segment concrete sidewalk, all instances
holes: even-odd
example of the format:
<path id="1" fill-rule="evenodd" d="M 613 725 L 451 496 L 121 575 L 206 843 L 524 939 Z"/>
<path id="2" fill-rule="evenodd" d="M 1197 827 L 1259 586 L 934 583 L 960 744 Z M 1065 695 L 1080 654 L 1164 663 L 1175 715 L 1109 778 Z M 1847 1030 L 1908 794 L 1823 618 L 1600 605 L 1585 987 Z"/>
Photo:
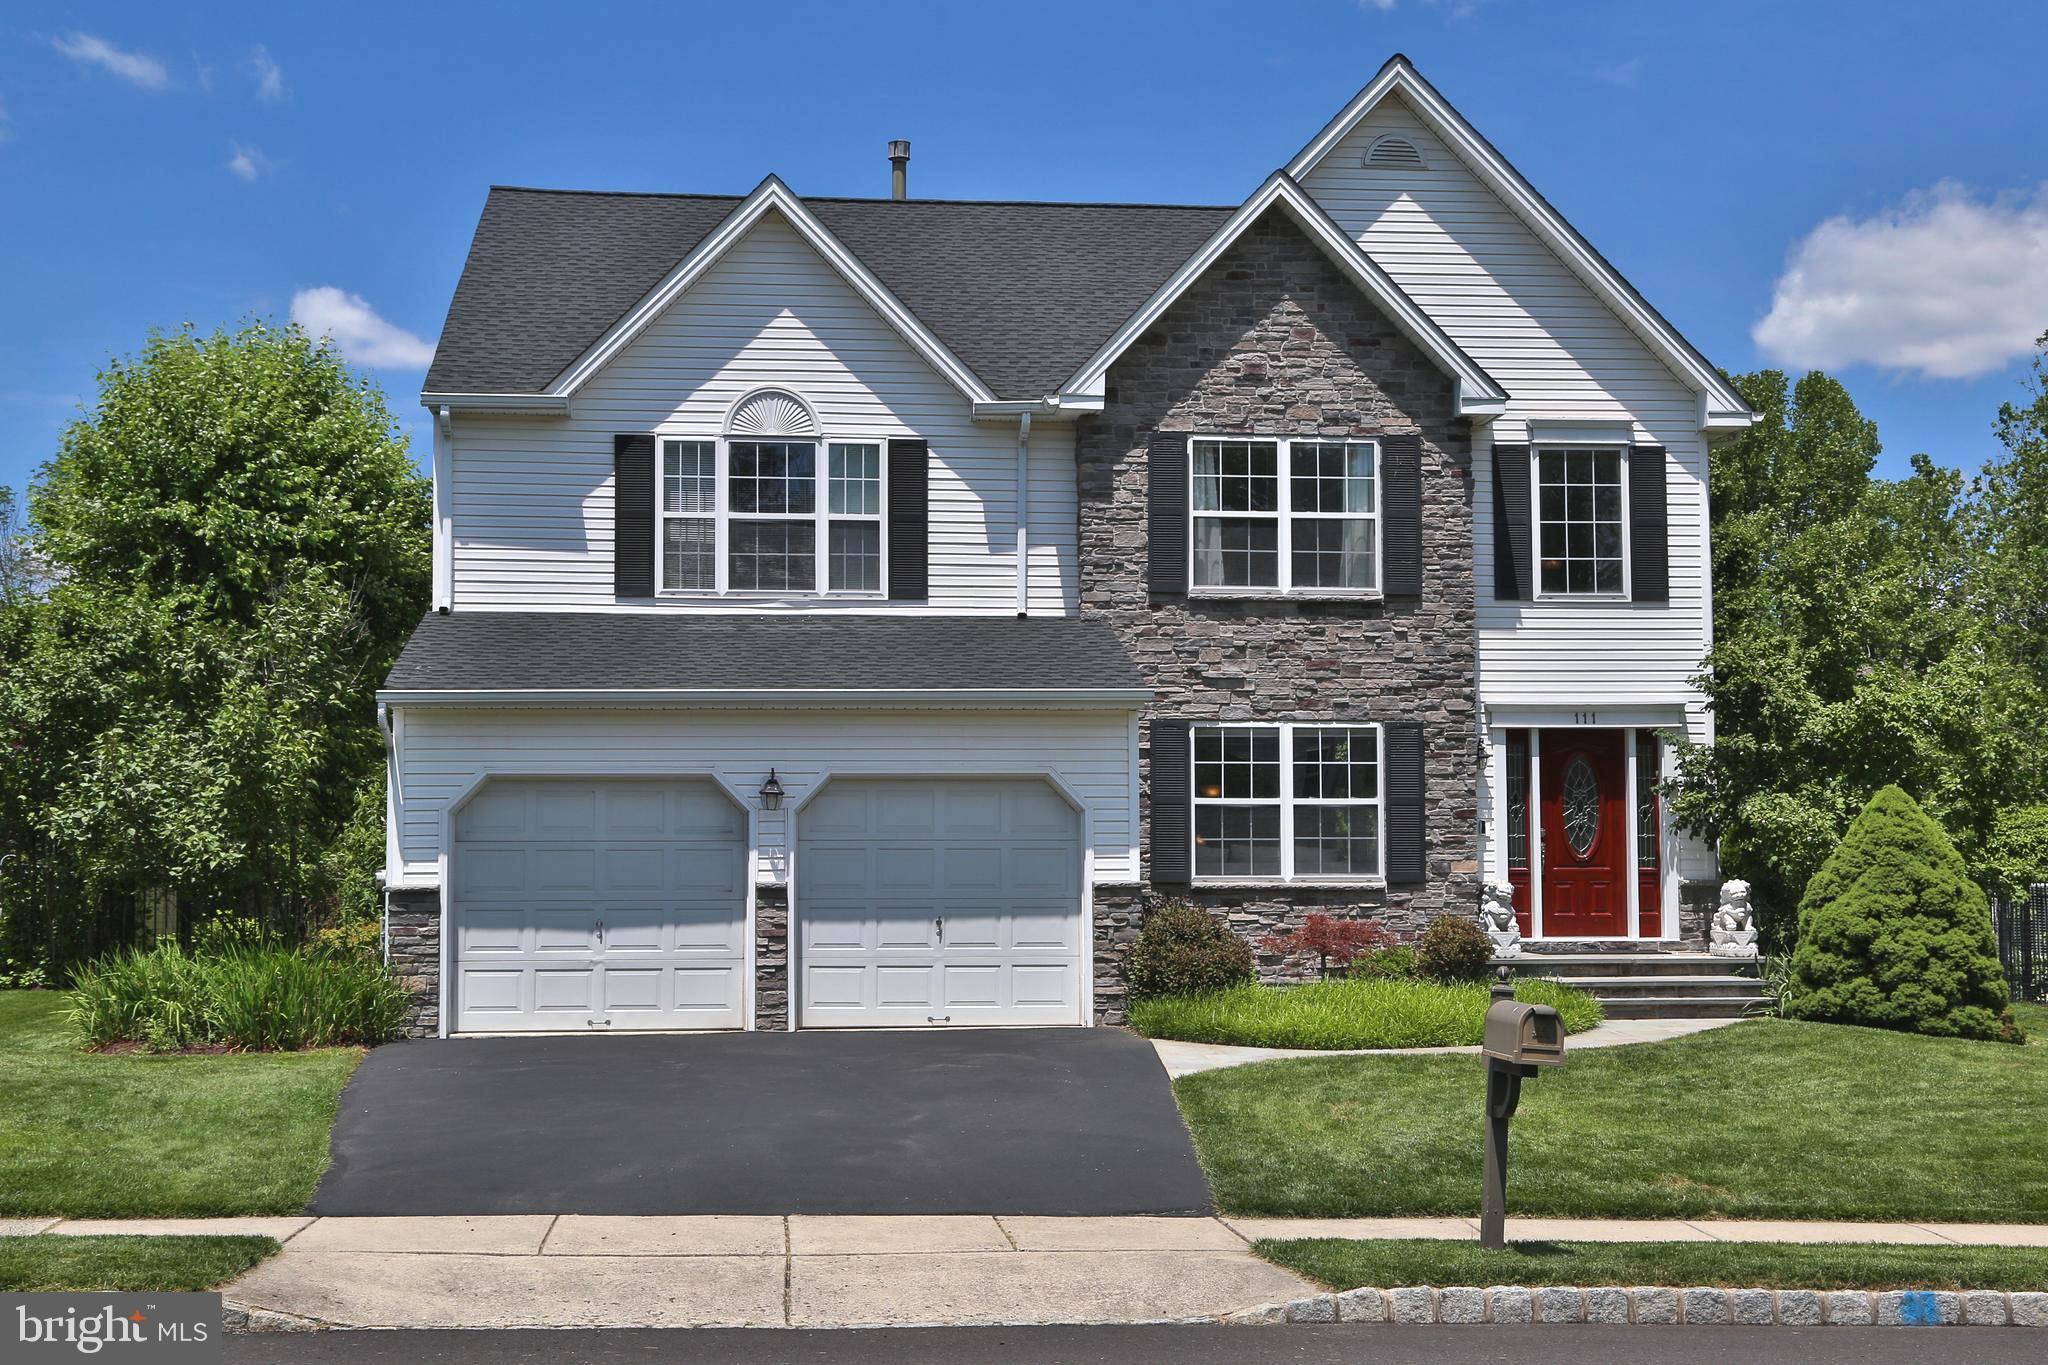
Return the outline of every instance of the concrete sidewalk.
<path id="1" fill-rule="evenodd" d="M 1250 1254 L 1255 1239 L 1299 1237 L 1475 1239 L 1476 1220 L 1458 1218 L 1312 1220 L 1187 1217 L 619 1217 L 536 1215 L 464 1218 L 281 1218 L 131 1221 L 35 1220 L 4 1229 L 61 1235 L 239 1233 L 277 1237 L 285 1250 L 226 1289 L 228 1304 L 275 1323 L 360 1327 L 866 1326 L 1203 1321 L 1312 1292 L 1303 1280 Z M 1933 1223 L 1816 1223 L 1751 1221 L 1510 1219 L 1509 1235 L 1517 1240 L 1882 1242 L 1927 1245 L 2048 1246 L 2048 1226 Z"/>

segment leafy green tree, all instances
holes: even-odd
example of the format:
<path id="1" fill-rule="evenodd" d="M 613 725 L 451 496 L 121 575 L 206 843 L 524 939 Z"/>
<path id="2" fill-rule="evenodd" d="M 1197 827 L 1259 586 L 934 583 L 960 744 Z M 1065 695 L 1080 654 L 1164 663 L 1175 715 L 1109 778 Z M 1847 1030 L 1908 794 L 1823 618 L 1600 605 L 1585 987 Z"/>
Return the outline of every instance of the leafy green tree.
<path id="1" fill-rule="evenodd" d="M 1901 787 L 1888 784 L 1874 795 L 1809 884 L 1799 907 L 1799 940 L 1792 961 L 1792 978 L 1781 1007 L 1787 1017 L 1888 1028 L 1947 1037 L 2025 1041 L 2011 1015 L 1987 901 L 1945 833 Z"/>
<path id="2" fill-rule="evenodd" d="M 1995 429 L 2005 453 L 1987 465 L 1975 483 L 1966 525 L 1977 554 L 1973 606 L 1990 624 L 2005 656 L 2030 673 L 2037 686 L 2048 688 L 2048 334 L 2039 339 L 2044 353 L 2035 357 L 2029 378 L 2027 402 L 2002 404 Z"/>
<path id="3" fill-rule="evenodd" d="M 1971 607 L 1980 553 L 1968 529 L 1962 478 L 1919 455 L 1903 480 L 1876 480 L 1877 433 L 1835 379 L 1811 372 L 1795 384 L 1768 370 L 1734 381 L 1764 421 L 1714 454 L 1710 472 L 1715 640 L 1700 681 L 1714 712 L 1716 743 L 1682 747 L 1673 811 L 1682 824 L 1718 840 L 1725 873 L 1753 882 L 1766 939 L 1782 949 L 1795 927 L 1790 909 L 1871 793 L 1894 781 L 1914 788 L 1975 860 L 2000 812 L 2039 798 L 2042 779 L 2031 754 L 2047 712 L 2034 679 L 2012 666 L 1985 614 Z"/>
<path id="4" fill-rule="evenodd" d="M 428 493 L 378 392 L 351 377 L 334 350 L 297 330 L 251 323 L 235 333 L 154 335 L 138 357 L 109 367 L 93 412 L 69 429 L 31 494 L 33 552 L 48 571 L 39 591 L 0 605 L 0 850 L 14 854 L 1 882 L 13 945 L 31 932 L 58 962 L 125 940 L 133 922 L 123 908 L 145 889 L 172 888 L 189 911 L 253 914 L 294 933 L 328 910 L 348 859 L 332 851 L 382 761 L 372 693 L 426 603 L 429 571 Z"/>

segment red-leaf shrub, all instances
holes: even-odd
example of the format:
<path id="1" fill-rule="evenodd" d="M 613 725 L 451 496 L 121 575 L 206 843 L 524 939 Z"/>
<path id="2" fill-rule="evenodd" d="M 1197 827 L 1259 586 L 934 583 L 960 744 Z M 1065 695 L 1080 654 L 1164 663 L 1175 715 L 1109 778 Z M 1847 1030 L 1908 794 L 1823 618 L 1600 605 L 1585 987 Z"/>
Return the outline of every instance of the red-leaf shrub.
<path id="1" fill-rule="evenodd" d="M 1320 977 L 1327 979 L 1332 966 L 1345 971 L 1357 956 L 1374 953 L 1391 944 L 1392 937 L 1377 920 L 1337 919 L 1325 913 L 1313 913 L 1289 933 L 1266 936 L 1261 941 L 1261 947 L 1287 957 L 1315 955 Z"/>

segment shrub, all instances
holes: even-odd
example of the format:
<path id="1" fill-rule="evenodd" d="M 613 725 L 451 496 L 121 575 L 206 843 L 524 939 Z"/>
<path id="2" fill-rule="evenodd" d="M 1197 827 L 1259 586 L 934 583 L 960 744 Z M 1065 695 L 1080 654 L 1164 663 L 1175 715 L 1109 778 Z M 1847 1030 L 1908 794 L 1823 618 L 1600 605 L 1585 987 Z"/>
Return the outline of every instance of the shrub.
<path id="1" fill-rule="evenodd" d="M 1396 944 L 1356 956 L 1351 963 L 1349 974 L 1353 979 L 1378 979 L 1411 980 L 1417 977 L 1416 952 L 1412 946 Z"/>
<path id="2" fill-rule="evenodd" d="M 1471 982 L 1483 980 L 1487 975 L 1493 945 L 1474 921 L 1459 915 L 1443 913 L 1431 921 L 1416 945 L 1415 962 L 1417 973 L 1426 979 L 1439 982 Z"/>
<path id="3" fill-rule="evenodd" d="M 384 1042 L 400 1033 L 406 1004 L 403 990 L 378 962 L 351 955 L 292 951 L 268 942 L 248 943 L 231 930 L 207 936 L 216 947 L 188 954 L 172 941 L 148 951 L 126 950 L 82 968 L 75 974 L 69 1018 L 89 1046 L 138 1041 L 157 1051 L 218 1044 L 239 1049 L 280 1050 Z"/>
<path id="4" fill-rule="evenodd" d="M 1961 857 L 1943 830 L 1899 787 L 1891 784 L 1874 795 L 1808 885 L 1798 912 L 1799 934 L 1784 1013 L 1793 1018 L 1897 1029 L 1938 1036 L 2023 1041 L 2009 1008 L 1992 923 L 1983 891 L 1969 880 Z"/>
<path id="5" fill-rule="evenodd" d="M 1155 905 L 1147 914 L 1123 968 L 1131 999 L 1171 995 L 1192 995 L 1222 990 L 1254 980 L 1255 966 L 1251 948 L 1222 922 L 1201 908 L 1174 900 Z"/>
<path id="6" fill-rule="evenodd" d="M 1307 915 L 1301 924 L 1287 933 L 1271 935 L 1261 939 L 1261 946 L 1284 957 L 1316 957 L 1319 978 L 1328 979 L 1333 964 L 1343 974 L 1358 956 L 1376 951 L 1392 942 L 1390 936 L 1376 920 L 1337 919 L 1323 912 Z"/>
<path id="7" fill-rule="evenodd" d="M 383 950 L 381 922 L 374 919 L 353 919 L 318 930 L 314 938 L 313 950 L 320 955 L 346 957 L 374 963 L 382 960 Z"/>
<path id="8" fill-rule="evenodd" d="M 1351 979 L 1282 987 L 1247 985 L 1205 995 L 1159 997 L 1133 1002 L 1131 1024 L 1149 1037 L 1234 1045 L 1320 1049 L 1468 1046 L 1480 1043 L 1491 994 L 1485 985 Z M 1551 980 L 1525 979 L 1516 982 L 1516 998 L 1558 1008 L 1568 1034 L 1582 1031 L 1600 1022 L 1602 1009 L 1591 996 Z"/>

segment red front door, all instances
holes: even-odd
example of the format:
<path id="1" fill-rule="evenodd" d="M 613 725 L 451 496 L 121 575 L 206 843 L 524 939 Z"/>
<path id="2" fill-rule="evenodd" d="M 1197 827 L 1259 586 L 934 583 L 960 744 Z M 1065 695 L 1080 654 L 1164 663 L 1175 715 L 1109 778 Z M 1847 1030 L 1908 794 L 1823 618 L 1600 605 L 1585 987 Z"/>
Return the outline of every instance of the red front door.
<path id="1" fill-rule="evenodd" d="M 1617 730 L 1540 730 L 1542 923 L 1543 937 L 1626 938 L 1629 933 L 1627 878 L 1633 871 L 1627 864 L 1625 732 Z"/>

